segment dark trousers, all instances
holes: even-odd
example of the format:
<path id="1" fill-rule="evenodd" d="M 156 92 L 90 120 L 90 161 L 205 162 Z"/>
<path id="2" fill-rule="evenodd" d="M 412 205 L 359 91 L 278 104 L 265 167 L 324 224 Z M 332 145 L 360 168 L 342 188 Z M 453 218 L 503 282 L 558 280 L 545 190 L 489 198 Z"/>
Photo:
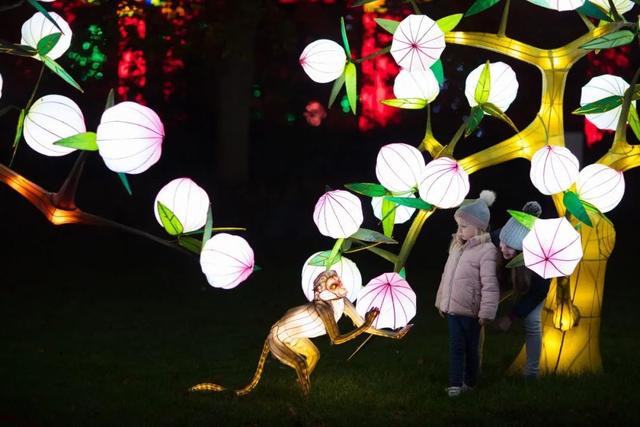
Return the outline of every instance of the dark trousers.
<path id="1" fill-rule="evenodd" d="M 477 318 L 448 314 L 447 316 L 449 332 L 449 386 L 460 386 L 464 383 L 472 388 L 476 385 L 479 368 L 479 340 L 481 327 Z"/>

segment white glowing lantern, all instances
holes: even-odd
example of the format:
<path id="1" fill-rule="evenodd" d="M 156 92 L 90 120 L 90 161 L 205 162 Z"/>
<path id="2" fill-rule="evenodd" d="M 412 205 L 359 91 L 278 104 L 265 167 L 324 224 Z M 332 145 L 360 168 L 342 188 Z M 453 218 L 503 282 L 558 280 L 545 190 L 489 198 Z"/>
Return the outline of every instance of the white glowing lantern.
<path id="1" fill-rule="evenodd" d="M 72 32 L 69 26 L 65 20 L 55 12 L 51 11 L 48 13 L 58 25 L 61 28 L 59 29 L 40 12 L 36 13 L 22 25 L 21 32 L 22 37 L 21 44 L 25 44 L 37 49 L 38 42 L 43 38 L 54 33 L 59 33 L 61 29 L 62 33 L 60 38 L 52 50 L 45 55 L 54 60 L 60 57 L 66 52 L 70 45 L 72 36 Z M 37 54 L 34 57 L 39 58 Z"/>
<path id="2" fill-rule="evenodd" d="M 61 139 L 81 133 L 86 131 L 83 114 L 77 104 L 69 98 L 59 95 L 45 95 L 34 102 L 25 117 L 23 131 L 25 141 L 34 151 L 47 156 L 62 156 L 75 151 L 75 149 L 52 144 Z"/>
<path id="3" fill-rule="evenodd" d="M 383 146 L 378 153 L 376 164 L 376 175 L 379 181 L 387 190 L 397 193 L 405 193 L 414 190 L 418 185 L 425 166 L 424 158 L 421 152 L 416 148 L 410 145 L 401 143 L 394 143 Z"/>
<path id="4" fill-rule="evenodd" d="M 356 309 L 359 314 L 364 317 L 369 310 L 373 308 L 377 308 L 381 311 L 372 325 L 376 328 L 387 328 L 396 329 L 406 326 L 416 313 L 416 294 L 411 288 L 408 282 L 396 273 L 385 273 L 373 279 L 359 292 L 357 300 Z"/>
<path id="5" fill-rule="evenodd" d="M 321 196 L 315 206 L 313 218 L 321 234 L 331 237 L 335 239 L 348 237 L 355 233 L 360 227 L 363 221 L 363 214 L 360 200 L 355 195 L 343 190 L 334 190 L 328 192 Z"/>
<path id="6" fill-rule="evenodd" d="M 613 3 L 618 13 L 623 14 L 629 11 L 633 8 L 634 4 L 633 0 L 613 0 Z M 609 0 L 590 0 L 590 2 L 598 6 L 608 12 L 610 11 Z"/>
<path id="7" fill-rule="evenodd" d="M 355 263 L 346 257 L 342 256 L 339 260 L 335 262 L 331 265 L 330 269 L 336 271 L 347 291 L 347 298 L 353 302 L 356 298 L 362 286 L 362 278 L 360 272 Z M 324 266 L 316 266 L 308 264 L 314 258 L 324 253 L 322 252 L 316 252 L 305 261 L 302 269 L 301 278 L 302 288 L 306 298 L 310 301 L 314 299 L 313 283 L 317 276 L 328 269 Z M 326 256 L 330 253 L 326 251 Z"/>
<path id="8" fill-rule="evenodd" d="M 570 275 L 578 264 L 583 255 L 580 235 L 565 217 L 549 219 L 537 219 L 529 233 L 525 237 L 523 241 L 523 252 L 525 265 L 544 278 L 560 277 Z"/>
<path id="9" fill-rule="evenodd" d="M 445 43 L 444 34 L 435 21 L 425 15 L 409 15 L 401 21 L 394 33 L 390 51 L 397 64 L 403 68 L 412 71 L 426 71 L 439 59 L 445 47 Z"/>
<path id="10" fill-rule="evenodd" d="M 577 193 L 581 199 L 596 206 L 603 213 L 609 212 L 617 206 L 623 197 L 625 189 L 625 183 L 623 173 L 605 165 L 599 164 L 593 164 L 584 168 L 579 174 L 576 184 Z"/>
<path id="11" fill-rule="evenodd" d="M 507 110 L 516 97 L 519 85 L 515 73 L 511 67 L 505 63 L 501 62 L 489 63 L 490 81 L 490 88 L 489 97 L 487 102 L 494 104 L 503 112 Z M 485 64 L 482 64 L 469 73 L 465 83 L 465 95 L 471 107 L 478 105 L 475 99 L 475 91 Z"/>
<path id="12" fill-rule="evenodd" d="M 203 247 L 200 257 L 201 268 L 211 286 L 224 289 L 230 289 L 235 287 L 248 278 L 253 271 L 254 267 L 254 252 L 244 238 L 224 233 L 220 233 L 215 235 L 208 240 Z"/>
<path id="13" fill-rule="evenodd" d="M 433 205 L 439 208 L 452 208 L 460 205 L 468 193 L 470 188 L 468 175 L 460 165 L 453 159 L 446 157 L 442 157 L 429 162 L 426 166 L 423 173 L 422 179 L 419 185 L 419 192 L 420 198 Z"/>
<path id="14" fill-rule="evenodd" d="M 530 2 L 539 6 L 559 11 L 563 11 L 574 10 L 583 6 L 585 1 L 586 0 L 527 0 Z"/>
<path id="15" fill-rule="evenodd" d="M 126 101 L 115 105 L 104 112 L 97 130 L 97 143 L 100 154 L 108 168 L 113 171 L 134 174 L 142 173 L 158 161 L 161 155 L 164 132 L 163 124 L 157 114 L 148 107 L 132 102 Z"/>
<path id="16" fill-rule="evenodd" d="M 2 76 L 0 73 L 0 99 L 2 95 L 2 93 L 3 81 Z"/>
<path id="17" fill-rule="evenodd" d="M 183 232 L 189 232 L 197 230 L 204 226 L 206 222 L 209 203 L 209 197 L 205 191 L 189 178 L 179 178 L 173 180 L 163 187 L 157 195 L 154 204 L 154 212 L 156 219 L 161 226 L 162 224 L 158 210 L 157 202 L 161 202 L 165 206 L 173 212 L 183 226 Z"/>
<path id="18" fill-rule="evenodd" d="M 608 74 L 604 74 L 593 78 L 582 88 L 580 102 L 581 106 L 612 96 L 624 96 L 625 91 L 629 88 L 629 84 L 623 79 L 617 76 Z M 600 129 L 616 130 L 617 125 L 623 106 L 619 106 L 603 113 L 586 114 L 585 117 L 597 127 Z"/>
<path id="19" fill-rule="evenodd" d="M 342 75 L 346 64 L 346 55 L 344 49 L 334 41 L 325 39 L 319 39 L 306 46 L 298 60 L 303 69 L 312 80 L 318 83 L 325 83 L 333 81 Z"/>
<path id="20" fill-rule="evenodd" d="M 406 206 L 401 205 L 397 205 L 395 209 L 394 224 L 401 224 L 409 220 L 412 216 L 416 209 Z M 372 197 L 371 203 L 374 215 L 378 219 L 382 220 L 382 209 L 383 197 Z M 406 193 L 404 194 L 397 194 L 396 197 L 406 197 L 415 198 L 415 195 L 411 193 Z"/>
<path id="21" fill-rule="evenodd" d="M 404 69 L 399 72 L 395 79 L 393 89 L 395 98 L 414 98 L 423 99 L 430 103 L 438 96 L 440 88 L 437 80 L 431 68 L 426 70 L 410 71 Z"/>
<path id="22" fill-rule="evenodd" d="M 578 176 L 579 172 L 579 161 L 566 147 L 546 145 L 537 151 L 531 159 L 530 178 L 534 186 L 542 193 L 546 195 L 552 195 L 567 190 L 574 183 Z"/>

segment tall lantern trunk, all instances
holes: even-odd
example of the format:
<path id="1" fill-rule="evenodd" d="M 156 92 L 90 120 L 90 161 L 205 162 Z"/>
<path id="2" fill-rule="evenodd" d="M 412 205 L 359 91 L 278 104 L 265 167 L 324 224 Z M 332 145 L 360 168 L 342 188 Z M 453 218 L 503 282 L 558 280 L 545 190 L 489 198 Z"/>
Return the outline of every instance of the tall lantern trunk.
<path id="1" fill-rule="evenodd" d="M 565 332 L 555 328 L 553 322 L 553 312 L 556 306 L 556 279 L 552 281 L 550 291 L 542 314 L 543 336 L 540 370 L 540 374 L 595 373 L 603 371 L 599 342 L 599 335 L 606 265 L 615 243 L 615 228 L 609 220 L 594 213 L 588 212 L 594 227 L 581 225 L 579 230 L 582 240 L 584 256 L 570 278 L 570 291 L 573 302 L 581 314 L 577 325 Z M 510 374 L 521 372 L 526 360 L 526 349 L 524 345 L 518 356 L 509 369 Z"/>

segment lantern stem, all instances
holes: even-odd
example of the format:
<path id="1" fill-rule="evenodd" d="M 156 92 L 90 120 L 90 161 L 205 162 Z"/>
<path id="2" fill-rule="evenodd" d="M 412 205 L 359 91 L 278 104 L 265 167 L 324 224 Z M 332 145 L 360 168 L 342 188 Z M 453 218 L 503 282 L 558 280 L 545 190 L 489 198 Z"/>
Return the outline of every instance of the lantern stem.
<path id="1" fill-rule="evenodd" d="M 584 15 L 582 13 L 578 12 L 578 14 L 583 21 L 587 27 L 589 31 L 593 31 L 595 28 L 594 24 Z"/>
<path id="2" fill-rule="evenodd" d="M 503 37 L 505 36 L 508 19 L 509 12 L 510 6 L 510 0 L 506 0 L 501 19 L 499 29 L 497 35 L 499 37 Z"/>
<path id="3" fill-rule="evenodd" d="M 366 56 L 352 61 L 353 62 L 357 64 L 368 60 L 381 55 L 385 54 L 389 52 L 391 48 L 390 44 L 389 46 L 388 46 L 370 54 Z"/>
<path id="4" fill-rule="evenodd" d="M 2 12 L 19 7 L 20 6 L 24 3 L 24 0 L 20 0 L 16 2 L 15 3 L 0 7 L 0 12 Z"/>
<path id="5" fill-rule="evenodd" d="M 394 264 L 394 272 L 399 272 L 405 265 L 408 257 L 426 220 L 435 210 L 435 208 L 428 210 L 420 210 L 414 219 L 408 232 L 404 240 L 398 257 Z"/>
<path id="6" fill-rule="evenodd" d="M 416 1 L 414 0 L 409 0 L 413 8 L 415 14 L 421 15 L 422 13 L 422 12 L 419 7 Z"/>
<path id="7" fill-rule="evenodd" d="M 342 245 L 344 241 L 344 238 L 338 238 L 334 244 L 334 245 L 330 254 L 326 261 L 326 271 L 329 271 L 331 267 L 334 263 L 334 260 L 338 254 Z"/>
<path id="8" fill-rule="evenodd" d="M 52 201 L 55 206 L 62 209 L 71 210 L 76 208 L 75 199 L 79 182 L 88 153 L 87 151 L 82 151 L 76 160 L 68 176 L 58 192 L 53 194 Z"/>
<path id="9" fill-rule="evenodd" d="M 463 122 L 454 135 L 451 140 L 436 157 L 447 156 L 453 156 L 453 152 L 457 144 L 464 132 L 467 126 L 468 119 Z"/>
<path id="10" fill-rule="evenodd" d="M 627 89 L 625 93 L 620 116 L 618 121 L 613 144 L 612 145 L 612 149 L 616 148 L 622 144 L 626 144 L 627 142 L 626 131 L 629 114 L 633 97 L 635 91 L 635 87 L 640 77 L 640 67 L 634 75 L 629 88 Z"/>

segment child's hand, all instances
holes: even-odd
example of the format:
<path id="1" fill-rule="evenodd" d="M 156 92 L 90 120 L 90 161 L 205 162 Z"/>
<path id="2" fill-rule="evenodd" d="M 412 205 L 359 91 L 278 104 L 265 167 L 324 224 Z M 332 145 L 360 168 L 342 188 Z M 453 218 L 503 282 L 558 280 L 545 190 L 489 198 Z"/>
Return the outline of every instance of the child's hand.
<path id="1" fill-rule="evenodd" d="M 439 309 L 438 308 L 438 312 L 440 316 L 440 317 L 444 319 L 445 317 L 445 313 Z"/>
<path id="2" fill-rule="evenodd" d="M 493 320 L 489 319 L 480 318 L 479 320 L 479 324 L 483 326 L 488 324 Z"/>

